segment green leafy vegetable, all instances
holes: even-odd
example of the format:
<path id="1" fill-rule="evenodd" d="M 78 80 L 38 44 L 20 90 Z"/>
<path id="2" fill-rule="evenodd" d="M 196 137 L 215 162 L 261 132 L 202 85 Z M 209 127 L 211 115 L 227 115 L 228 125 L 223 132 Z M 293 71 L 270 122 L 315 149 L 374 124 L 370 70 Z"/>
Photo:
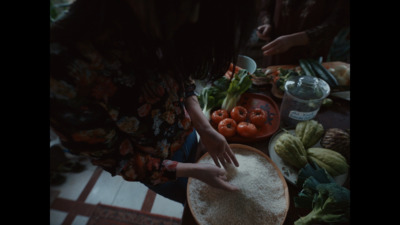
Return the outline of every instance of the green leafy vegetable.
<path id="1" fill-rule="evenodd" d="M 300 208 L 312 209 L 312 203 L 314 196 L 317 192 L 316 188 L 318 184 L 323 183 L 334 183 L 335 181 L 332 176 L 328 174 L 326 170 L 319 167 L 316 163 L 312 162 L 311 164 L 309 163 L 301 169 L 300 169 L 296 183 L 297 186 L 303 189 L 299 193 L 294 199 L 295 207 Z"/>
<path id="2" fill-rule="evenodd" d="M 284 86 L 286 82 L 290 77 L 295 76 L 299 76 L 300 74 L 295 71 L 291 69 L 285 69 L 279 68 L 279 78 L 276 82 L 277 87 L 282 91 L 285 91 Z"/>
<path id="3" fill-rule="evenodd" d="M 297 197 L 294 198 L 295 207 L 309 209 L 312 211 L 305 216 L 298 219 L 295 223 L 295 225 L 309 225 L 322 222 L 329 223 L 347 222 L 349 218 L 350 192 L 347 188 L 343 187 L 336 183 L 332 176 L 328 174 L 326 170 L 313 163 L 309 163 L 299 171 L 298 179 L 296 183 L 297 186 L 302 188 Z"/>
<path id="4" fill-rule="evenodd" d="M 254 71 L 253 76 L 258 77 L 266 77 L 266 74 L 264 73 L 262 68 L 257 68 L 255 72 Z"/>
<path id="5" fill-rule="evenodd" d="M 204 115 L 209 119 L 210 119 L 210 114 L 212 110 L 220 107 L 226 95 L 226 91 L 228 88 L 230 83 L 229 79 L 228 79 L 224 76 L 219 79 L 213 82 L 212 85 L 204 88 L 203 89 L 199 97 L 198 97 L 201 108 L 202 107 Z"/>
<path id="6" fill-rule="evenodd" d="M 249 89 L 252 84 L 251 78 L 248 74 L 247 70 L 241 69 L 234 76 L 229 85 L 229 87 L 226 93 L 226 97 L 224 99 L 222 103 L 221 108 L 227 110 L 228 112 L 232 110 L 232 108 L 236 106 L 237 101 L 240 99 L 241 95 Z"/>
<path id="7" fill-rule="evenodd" d="M 325 184 L 319 184 L 315 187 L 319 194 L 316 194 L 312 202 L 313 209 L 310 213 L 305 216 L 298 219 L 294 224 L 297 225 L 310 225 L 322 222 L 328 223 L 332 224 L 333 223 L 349 222 L 350 206 L 350 191 L 336 183 L 327 183 Z"/>
<path id="8" fill-rule="evenodd" d="M 303 187 L 303 184 L 306 179 L 312 176 L 320 183 L 331 183 L 335 182 L 334 178 L 324 169 L 318 166 L 319 165 L 314 162 L 310 162 L 312 163 L 307 163 L 303 168 L 299 170 L 298 177 L 296 184 L 299 188 Z"/>
<path id="9" fill-rule="evenodd" d="M 210 114 L 212 110 L 219 108 L 225 109 L 229 111 L 235 106 L 237 102 L 240 98 L 242 94 L 250 88 L 252 84 L 251 78 L 247 71 L 241 68 L 234 76 L 231 81 L 224 76 L 213 82 L 210 86 L 203 88 L 203 89 L 199 97 L 198 97 L 201 108 L 202 107 L 204 115 L 210 120 Z"/>
<path id="10" fill-rule="evenodd" d="M 327 98 L 323 99 L 323 100 L 321 104 L 323 107 L 328 107 L 332 106 L 333 102 L 334 101 L 330 98 Z"/>
<path id="11" fill-rule="evenodd" d="M 228 89 L 230 82 L 230 81 L 227 77 L 223 76 L 217 80 L 213 82 L 213 86 L 219 90 L 219 92 L 224 92 Z"/>

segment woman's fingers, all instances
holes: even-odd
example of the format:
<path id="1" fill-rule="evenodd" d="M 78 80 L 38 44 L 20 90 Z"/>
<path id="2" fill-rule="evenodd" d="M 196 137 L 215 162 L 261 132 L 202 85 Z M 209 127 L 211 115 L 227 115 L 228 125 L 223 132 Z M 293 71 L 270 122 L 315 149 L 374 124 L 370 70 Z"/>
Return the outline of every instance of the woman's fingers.
<path id="1" fill-rule="evenodd" d="M 221 175 L 220 178 L 225 181 L 227 181 L 227 179 L 226 175 Z"/>
<path id="2" fill-rule="evenodd" d="M 231 164 L 232 162 L 231 158 L 230 157 L 227 152 L 224 152 L 223 155 L 224 158 L 227 163 Z"/>
<path id="3" fill-rule="evenodd" d="M 221 168 L 221 163 L 223 167 L 226 168 L 226 164 L 229 163 L 231 163 L 231 159 L 229 157 L 226 153 L 223 153 L 217 156 L 213 155 L 211 155 L 211 156 L 216 166 L 219 166 L 217 167 Z"/>
<path id="4" fill-rule="evenodd" d="M 233 163 L 237 168 L 239 165 L 239 163 L 236 158 L 232 150 L 229 147 L 229 149 L 225 151 L 217 156 L 211 156 L 214 161 L 214 162 L 217 166 L 221 168 L 220 164 L 221 166 L 221 163 L 223 167 L 226 168 L 226 163 L 232 164 Z"/>
<path id="5" fill-rule="evenodd" d="M 279 45 L 275 45 L 269 48 L 264 50 L 263 53 L 265 55 L 272 55 L 280 53 L 280 49 Z"/>
<path id="6" fill-rule="evenodd" d="M 229 148 L 226 152 L 226 153 L 233 163 L 236 167 L 239 167 L 239 163 L 236 158 L 234 153 L 233 153 L 232 149 Z"/>
<path id="7" fill-rule="evenodd" d="M 279 54 L 284 52 L 288 49 L 286 46 L 285 38 L 278 37 L 278 38 L 271 42 L 263 46 L 261 49 L 263 51 L 263 55 L 270 55 Z"/>
<path id="8" fill-rule="evenodd" d="M 274 47 L 279 44 L 277 41 L 273 41 L 265 45 L 260 49 L 264 51 L 265 51 L 270 49 Z"/>
<path id="9" fill-rule="evenodd" d="M 226 171 L 224 169 L 220 169 L 219 173 L 218 171 L 218 176 L 220 179 L 218 181 L 220 188 L 221 188 L 228 191 L 237 191 L 240 189 L 234 185 L 230 184 L 227 180 Z"/>
<path id="10" fill-rule="evenodd" d="M 257 28 L 257 32 L 256 32 L 258 37 L 263 40 L 268 41 L 270 40 L 269 34 L 271 29 L 271 26 L 269 25 L 262 25 L 258 27 Z"/>
<path id="11" fill-rule="evenodd" d="M 216 166 L 219 166 L 217 167 L 221 168 L 221 166 L 217 157 L 213 155 L 211 155 L 212 158 Z"/>
<path id="12" fill-rule="evenodd" d="M 220 164 L 222 164 L 223 167 L 226 168 L 226 165 L 227 161 L 225 159 L 224 153 L 223 153 L 218 156 L 218 157 Z"/>
<path id="13" fill-rule="evenodd" d="M 291 48 L 292 46 L 296 45 L 296 40 L 297 39 L 293 40 L 293 37 L 289 35 L 285 35 L 277 38 L 271 42 L 265 45 L 261 48 L 263 52 L 264 55 L 269 55 L 280 54 L 285 52 Z"/>
<path id="14" fill-rule="evenodd" d="M 267 37 L 268 34 L 270 30 L 271 26 L 267 26 L 263 29 L 262 34 L 263 36 Z"/>
<path id="15" fill-rule="evenodd" d="M 220 169 L 218 173 L 218 176 L 222 179 L 226 181 L 227 180 L 226 171 L 227 170 L 221 169 Z"/>
<path id="16" fill-rule="evenodd" d="M 221 188 L 226 190 L 229 191 L 236 191 L 240 190 L 239 188 L 233 185 L 228 182 L 221 179 L 219 180 L 220 182 L 220 186 Z"/>

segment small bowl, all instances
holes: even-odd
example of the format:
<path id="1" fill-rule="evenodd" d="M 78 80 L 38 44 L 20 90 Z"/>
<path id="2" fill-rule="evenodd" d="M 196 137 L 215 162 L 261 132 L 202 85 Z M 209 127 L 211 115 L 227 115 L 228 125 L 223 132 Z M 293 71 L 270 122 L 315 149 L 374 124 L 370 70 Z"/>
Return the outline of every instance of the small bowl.
<path id="1" fill-rule="evenodd" d="M 237 66 L 246 70 L 250 73 L 248 74 L 252 74 L 256 71 L 257 67 L 256 62 L 251 58 L 247 56 L 243 55 L 239 55 L 237 61 Z"/>

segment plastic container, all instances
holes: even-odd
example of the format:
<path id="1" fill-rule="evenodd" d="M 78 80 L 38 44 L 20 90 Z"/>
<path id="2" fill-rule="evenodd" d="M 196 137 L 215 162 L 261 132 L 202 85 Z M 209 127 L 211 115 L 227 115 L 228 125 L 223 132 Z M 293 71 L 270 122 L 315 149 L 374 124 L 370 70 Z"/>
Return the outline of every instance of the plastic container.
<path id="1" fill-rule="evenodd" d="M 282 127 L 290 128 L 294 128 L 298 122 L 313 119 L 317 114 L 320 108 L 323 99 L 324 99 L 328 96 L 330 92 L 330 88 L 328 84 L 323 80 L 312 76 L 295 76 L 288 79 L 285 84 L 285 92 L 282 101 L 280 109 L 281 123 Z"/>

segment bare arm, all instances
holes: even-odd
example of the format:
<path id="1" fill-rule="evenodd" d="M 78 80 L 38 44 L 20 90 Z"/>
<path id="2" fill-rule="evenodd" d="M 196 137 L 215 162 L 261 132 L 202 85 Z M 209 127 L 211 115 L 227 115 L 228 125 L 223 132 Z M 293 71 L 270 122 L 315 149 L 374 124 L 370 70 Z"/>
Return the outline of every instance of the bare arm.
<path id="1" fill-rule="evenodd" d="M 303 32 L 299 32 L 287 35 L 285 35 L 281 36 L 270 42 L 262 47 L 263 54 L 266 55 L 273 55 L 283 53 L 287 51 L 291 48 L 295 46 L 303 46 L 309 44 L 309 38 L 306 32 L 304 30 Z"/>
<path id="2" fill-rule="evenodd" d="M 198 101 L 197 96 L 190 96 L 185 99 L 185 105 L 188 112 L 191 118 L 193 125 L 199 134 L 202 140 L 200 140 L 211 156 L 218 167 L 220 167 L 220 161 L 223 165 L 226 163 L 232 163 L 236 166 L 240 166 L 234 154 L 226 140 L 224 136 L 217 132 L 211 125 L 203 113 Z"/>

